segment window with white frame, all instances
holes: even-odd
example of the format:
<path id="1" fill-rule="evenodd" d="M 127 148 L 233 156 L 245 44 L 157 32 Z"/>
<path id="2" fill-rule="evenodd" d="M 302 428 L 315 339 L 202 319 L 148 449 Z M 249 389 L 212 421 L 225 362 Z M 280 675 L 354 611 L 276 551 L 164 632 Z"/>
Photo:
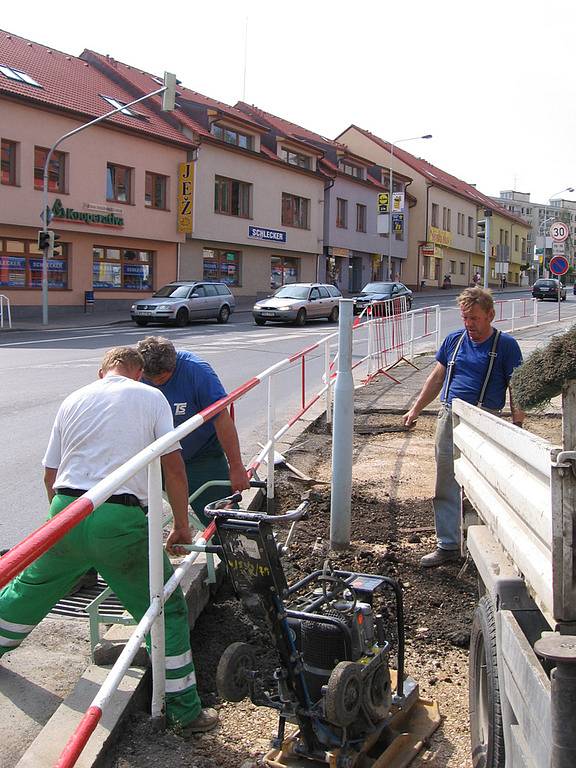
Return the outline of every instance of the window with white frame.
<path id="1" fill-rule="evenodd" d="M 5 65 L 0 65 L 0 72 L 6 77 L 12 80 L 34 86 L 35 87 L 42 88 L 42 86 L 34 79 L 24 72 Z"/>

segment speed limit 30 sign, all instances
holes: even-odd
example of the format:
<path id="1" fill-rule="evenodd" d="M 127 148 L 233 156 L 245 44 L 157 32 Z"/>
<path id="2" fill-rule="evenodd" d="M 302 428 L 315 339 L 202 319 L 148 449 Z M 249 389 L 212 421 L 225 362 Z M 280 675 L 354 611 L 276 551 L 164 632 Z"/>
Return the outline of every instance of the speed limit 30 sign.
<path id="1" fill-rule="evenodd" d="M 565 223 L 561 221 L 554 221 L 550 227 L 549 233 L 551 237 L 554 242 L 564 242 L 569 237 L 570 231 L 569 226 Z"/>

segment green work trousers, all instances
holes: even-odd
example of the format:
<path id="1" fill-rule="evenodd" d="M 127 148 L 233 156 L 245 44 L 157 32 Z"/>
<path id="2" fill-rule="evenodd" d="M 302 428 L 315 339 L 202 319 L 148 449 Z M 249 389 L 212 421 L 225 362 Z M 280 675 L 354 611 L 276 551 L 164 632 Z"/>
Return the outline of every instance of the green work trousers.
<path id="1" fill-rule="evenodd" d="M 190 496 L 199 488 L 208 481 L 218 480 L 229 481 L 229 469 L 227 460 L 220 445 L 216 440 L 212 440 L 204 449 L 190 459 L 185 460 L 185 464 Z M 206 525 L 212 520 L 204 514 L 204 509 L 207 504 L 230 495 L 231 490 L 228 484 L 211 486 L 191 503 L 192 508 L 202 523 Z"/>
<path id="2" fill-rule="evenodd" d="M 62 597 L 66 595 L 89 567 L 94 567 L 111 587 L 129 613 L 139 622 L 149 606 L 148 547 L 147 518 L 141 508 L 105 503 L 71 530 L 59 541 L 0 591 L 0 656 L 17 647 Z M 166 691 L 166 713 L 169 724 L 185 726 L 200 714 L 201 704 L 196 688 L 196 680 L 190 645 L 187 605 L 179 586 L 165 604 Z M 75 499 L 68 496 L 55 495 L 50 508 L 50 518 L 57 514 Z M 174 570 L 164 554 L 164 580 L 169 579 Z"/>

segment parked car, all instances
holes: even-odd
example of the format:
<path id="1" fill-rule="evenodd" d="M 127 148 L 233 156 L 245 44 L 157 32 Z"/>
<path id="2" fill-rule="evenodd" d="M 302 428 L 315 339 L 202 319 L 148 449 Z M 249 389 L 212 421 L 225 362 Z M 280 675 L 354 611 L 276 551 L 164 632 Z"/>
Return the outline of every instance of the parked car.
<path id="1" fill-rule="evenodd" d="M 532 296 L 540 300 L 550 299 L 556 301 L 558 300 L 558 289 L 559 281 L 556 279 L 537 279 L 532 288 Z M 566 287 L 560 283 L 560 296 L 562 301 L 565 301 L 567 294 Z"/>
<path id="2" fill-rule="evenodd" d="M 265 324 L 267 320 L 288 322 L 292 322 L 299 326 L 304 325 L 308 319 L 326 318 L 331 322 L 337 322 L 339 315 L 339 301 L 342 293 L 334 286 L 329 284 L 309 283 L 291 283 L 278 288 L 273 295 L 256 303 L 253 308 L 254 323 L 261 326 Z"/>
<path id="3" fill-rule="evenodd" d="M 145 326 L 150 322 L 171 323 L 182 327 L 195 320 L 215 319 L 220 323 L 226 323 L 235 308 L 235 299 L 229 288 L 225 283 L 204 281 L 192 281 L 188 282 L 174 282 L 164 286 L 154 293 L 151 298 L 141 299 L 131 306 L 131 317 L 138 326 Z"/>
<path id="4" fill-rule="evenodd" d="M 371 282 L 366 285 L 358 296 L 354 297 L 355 302 L 354 313 L 359 314 L 372 302 L 382 301 L 405 296 L 407 310 L 411 309 L 413 298 L 413 292 L 400 282 Z"/>

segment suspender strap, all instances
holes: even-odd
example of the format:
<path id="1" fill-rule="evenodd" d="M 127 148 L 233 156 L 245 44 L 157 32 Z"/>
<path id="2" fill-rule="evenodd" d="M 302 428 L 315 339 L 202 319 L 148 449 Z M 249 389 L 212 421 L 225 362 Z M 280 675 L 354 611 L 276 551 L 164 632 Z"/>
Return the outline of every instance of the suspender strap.
<path id="1" fill-rule="evenodd" d="M 500 330 L 497 330 L 494 337 L 490 353 L 489 354 L 489 362 L 486 374 L 481 391 L 479 396 L 478 407 L 483 407 L 483 402 L 492 372 L 497 353 L 496 351 L 501 332 Z"/>
<path id="2" fill-rule="evenodd" d="M 467 332 L 465 329 L 459 338 L 447 368 L 448 368 L 444 386 L 444 391 L 441 397 L 441 401 L 447 404 L 448 400 L 448 393 L 453 375 L 453 371 L 457 355 L 465 337 Z"/>

